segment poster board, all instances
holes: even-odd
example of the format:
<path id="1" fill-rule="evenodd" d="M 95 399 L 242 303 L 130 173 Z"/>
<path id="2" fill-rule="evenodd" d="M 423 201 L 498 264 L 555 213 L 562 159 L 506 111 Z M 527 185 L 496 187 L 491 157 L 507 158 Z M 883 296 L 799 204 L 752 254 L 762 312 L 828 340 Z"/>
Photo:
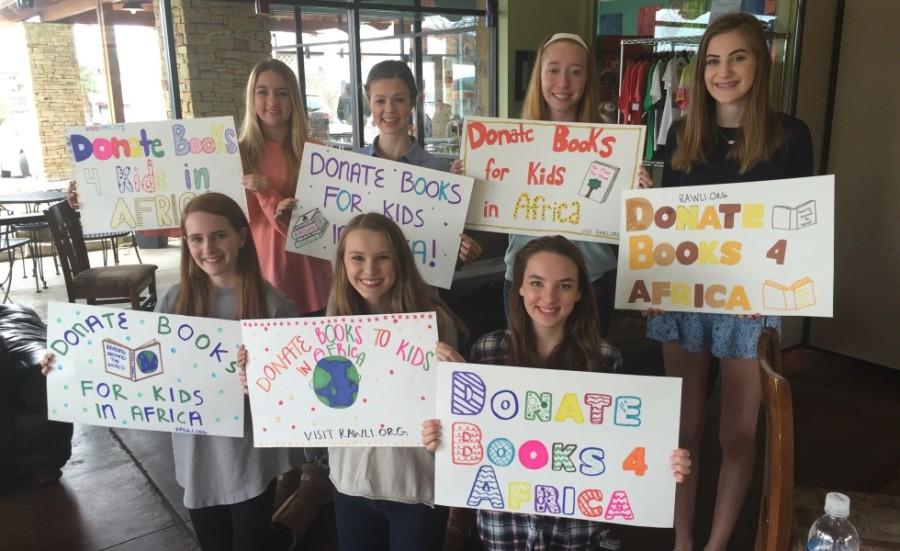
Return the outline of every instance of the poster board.
<path id="1" fill-rule="evenodd" d="M 639 526 L 672 527 L 676 484 L 670 469 L 670 454 L 678 445 L 681 381 L 677 378 L 620 375 L 473 364 L 441 363 L 438 369 L 438 417 L 442 422 L 442 442 L 436 453 L 435 502 L 442 505 L 573 518 Z"/>
<path id="2" fill-rule="evenodd" d="M 47 344 L 55 358 L 47 378 L 48 419 L 111 427 L 241 437 L 244 431 L 244 397 L 236 366 L 236 353 L 240 343 L 240 324 L 236 321 L 193 317 L 56 302 L 49 302 Z"/>
<path id="3" fill-rule="evenodd" d="M 258 447 L 350 446 L 421 446 L 421 423 L 434 416 L 436 358 L 434 351 L 438 338 L 435 312 L 420 313 L 290 319 L 246 320 L 242 322 L 243 341 L 248 351 L 247 377 L 253 416 L 254 444 Z"/>
<path id="4" fill-rule="evenodd" d="M 769 181 L 640 190 L 624 192 L 622 206 L 622 228 L 616 289 L 616 309 L 656 308 L 669 311 L 832 317 L 834 285 L 834 175 Z"/>
<path id="5" fill-rule="evenodd" d="M 476 178 L 465 226 L 474 230 L 539 236 L 559 234 L 573 240 L 617 243 L 619 235 L 620 198 L 622 191 L 633 187 L 637 184 L 644 141 L 644 127 L 636 125 L 561 123 L 480 117 L 467 117 L 464 132 L 463 153 L 465 174 Z"/>
<path id="6" fill-rule="evenodd" d="M 469 177 L 308 143 L 305 147 L 296 193 L 297 205 L 293 211 L 286 243 L 287 251 L 333 261 L 341 231 L 352 218 L 366 212 L 376 212 L 386 215 L 399 225 L 408 241 L 421 274 L 428 284 L 449 289 L 452 281 L 473 182 Z"/>
<path id="7" fill-rule="evenodd" d="M 176 228 L 180 226 L 182 209 L 194 196 L 212 191 L 231 196 L 247 214 L 245 190 L 241 185 L 242 165 L 232 116 L 208 118 L 157 121 L 68 128 L 67 137 L 72 157 L 82 224 L 85 233 Z"/>

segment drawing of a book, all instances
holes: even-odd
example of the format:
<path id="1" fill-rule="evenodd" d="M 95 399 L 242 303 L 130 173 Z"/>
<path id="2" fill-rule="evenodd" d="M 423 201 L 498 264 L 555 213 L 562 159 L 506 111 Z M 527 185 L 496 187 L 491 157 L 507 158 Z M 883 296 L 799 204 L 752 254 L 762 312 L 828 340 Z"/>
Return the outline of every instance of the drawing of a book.
<path id="1" fill-rule="evenodd" d="M 291 234 L 292 239 L 294 239 L 296 248 L 300 248 L 310 243 L 321 239 L 329 225 L 329 222 L 318 208 L 314 208 L 299 216 L 292 229 Z"/>
<path id="2" fill-rule="evenodd" d="M 763 285 L 763 292 L 764 304 L 767 309 L 784 310 L 799 310 L 816 304 L 814 283 L 811 278 L 805 277 L 795 282 L 789 286 L 785 286 L 773 280 L 766 280 Z"/>
<path id="3" fill-rule="evenodd" d="M 609 196 L 620 168 L 598 161 L 592 161 L 579 189 L 579 195 L 601 204 L 606 202 Z"/>
<path id="4" fill-rule="evenodd" d="M 107 373 L 133 381 L 137 381 L 158 375 L 163 373 L 161 346 L 155 339 L 137 348 L 132 348 L 108 338 L 102 341 L 104 358 L 104 366 Z"/>
<path id="5" fill-rule="evenodd" d="M 772 213 L 772 229 L 795 230 L 804 228 L 813 225 L 817 223 L 817 212 L 815 199 L 802 203 L 795 207 L 782 206 L 780 205 L 773 206 Z"/>

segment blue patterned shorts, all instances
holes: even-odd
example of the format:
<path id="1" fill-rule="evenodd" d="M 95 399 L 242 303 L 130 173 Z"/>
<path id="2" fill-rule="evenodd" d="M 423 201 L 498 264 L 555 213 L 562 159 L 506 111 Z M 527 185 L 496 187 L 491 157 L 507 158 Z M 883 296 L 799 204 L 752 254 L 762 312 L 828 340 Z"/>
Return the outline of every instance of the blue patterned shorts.
<path id="1" fill-rule="evenodd" d="M 764 316 L 760 320 L 742 319 L 735 315 L 685 312 L 669 312 L 647 319 L 647 337 L 662 342 L 678 342 L 688 351 L 694 353 L 708 352 L 718 358 L 756 359 L 757 344 L 762 328 L 770 326 L 780 333 L 781 329 L 781 318 L 777 316 Z"/>

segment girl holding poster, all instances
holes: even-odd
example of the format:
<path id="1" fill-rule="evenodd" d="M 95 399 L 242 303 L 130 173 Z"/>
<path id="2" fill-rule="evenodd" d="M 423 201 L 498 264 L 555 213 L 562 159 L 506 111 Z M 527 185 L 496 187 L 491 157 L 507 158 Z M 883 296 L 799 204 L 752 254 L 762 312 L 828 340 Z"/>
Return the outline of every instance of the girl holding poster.
<path id="1" fill-rule="evenodd" d="M 599 336 L 598 320 L 593 292 L 585 262 L 576 245 L 562 236 L 545 236 L 528 242 L 516 255 L 513 273 L 513 284 L 517 294 L 510 297 L 508 330 L 500 330 L 481 336 L 473 346 L 471 360 L 476 363 L 497 364 L 562 370 L 617 371 L 622 367 L 621 354 Z M 618 549 L 620 543 L 609 538 L 608 526 L 597 522 L 559 517 L 478 510 L 478 530 L 486 549 L 490 551 L 513 549 Z M 686 450 L 674 450 L 671 457 L 671 465 L 674 477 L 679 482 L 690 473 L 690 456 Z M 423 423 L 423 443 L 430 452 L 436 450 L 441 440 L 441 423 L 434 419 Z"/>
<path id="2" fill-rule="evenodd" d="M 529 83 L 521 115 L 522 119 L 565 122 L 601 123 L 598 102 L 599 82 L 594 55 L 583 39 L 578 35 L 567 33 L 556 33 L 547 38 L 539 47 Z M 591 242 L 576 242 L 577 246 L 586 261 L 600 318 L 599 330 L 601 336 L 605 336 L 609 328 L 615 293 L 615 273 L 617 261 L 611 245 Z M 515 289 L 512 283 L 514 264 L 518 252 L 535 237 L 511 234 L 505 256 L 506 270 L 504 290 L 504 306 L 509 316 L 509 303 L 515 298 L 510 294 Z M 650 181 L 642 177 L 639 184 L 643 187 Z"/>
<path id="3" fill-rule="evenodd" d="M 447 162 L 426 152 L 408 132 L 412 122 L 412 111 L 418 96 L 418 88 L 413 74 L 405 62 L 394 60 L 387 60 L 374 65 L 368 75 L 364 88 L 368 101 L 374 124 L 379 128 L 379 134 L 371 144 L 362 148 L 358 153 L 438 170 L 447 170 Z M 460 263 L 465 264 L 474 261 L 483 252 L 480 246 L 474 239 L 462 233 L 458 257 Z"/>
<path id="4" fill-rule="evenodd" d="M 176 480 L 184 489 L 184 501 L 201 547 L 204 551 L 235 550 L 256 551 L 269 535 L 275 489 L 274 478 L 291 469 L 287 450 L 282 448 L 254 448 L 249 403 L 246 398 L 241 406 L 244 411 L 244 438 L 236 438 L 172 433 Z M 295 308 L 287 298 L 269 285 L 262 277 L 248 221 L 239 205 L 226 195 L 212 192 L 195 197 L 186 205 L 181 222 L 182 239 L 180 283 L 170 288 L 157 305 L 156 312 L 232 320 L 296 316 Z M 49 352 L 41 363 L 44 374 L 49 371 L 53 356 Z"/>
<path id="5" fill-rule="evenodd" d="M 286 252 L 285 243 L 291 212 L 296 203 L 295 194 L 300 162 L 307 135 L 304 107 L 300 95 L 297 79 L 289 67 L 278 59 L 259 62 L 251 71 L 246 90 L 245 116 L 240 128 L 239 143 L 245 175 L 241 182 L 246 189 L 251 231 L 259 253 L 259 262 L 264 278 L 294 301 L 300 314 L 321 313 L 326 305 L 331 277 L 331 267 L 328 261 Z"/>
<path id="6" fill-rule="evenodd" d="M 423 448 L 395 447 L 330 447 L 329 451 L 331 478 L 337 490 L 335 501 L 339 546 L 342 551 L 371 551 L 441 550 L 448 515 L 447 508 L 434 506 L 434 456 Z M 342 232 L 336 253 L 335 277 L 328 307 L 328 316 L 436 311 L 440 341 L 435 350 L 440 361 L 463 361 L 455 349 L 461 325 L 442 301 L 434 296 L 420 275 L 402 230 L 392 220 L 378 213 L 368 213 L 354 217 Z"/>
<path id="7" fill-rule="evenodd" d="M 706 30 L 698 47 L 698 64 L 690 87 L 690 108 L 682 124 L 673 125 L 668 135 L 665 160 L 662 187 L 759 181 L 812 175 L 811 137 L 808 129 L 801 121 L 773 111 L 769 99 L 770 56 L 761 22 L 749 14 L 735 13 L 717 18 Z M 682 312 L 653 315 L 648 322 L 648 336 L 662 343 L 666 375 L 683 378 L 680 443 L 696 457 L 703 429 L 709 367 L 714 356 L 721 360 L 721 405 L 719 437 L 723 450 L 712 529 L 704 551 L 723 551 L 728 544 L 751 478 L 755 453 L 756 426 L 761 394 L 756 355 L 757 340 L 763 326 L 780 328 L 780 318 Z M 693 549 L 693 528 L 697 483 L 696 475 L 677 489 L 675 514 L 676 550 Z"/>

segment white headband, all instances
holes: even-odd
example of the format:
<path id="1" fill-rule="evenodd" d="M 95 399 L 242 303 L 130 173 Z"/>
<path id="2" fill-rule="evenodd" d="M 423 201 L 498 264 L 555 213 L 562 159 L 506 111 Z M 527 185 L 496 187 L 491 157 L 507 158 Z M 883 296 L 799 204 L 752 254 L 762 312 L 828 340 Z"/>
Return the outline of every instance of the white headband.
<path id="1" fill-rule="evenodd" d="M 549 38 L 543 47 L 545 48 L 552 43 L 556 41 L 563 40 L 570 40 L 575 42 L 581 45 L 585 50 L 589 50 L 588 46 L 582 38 L 582 37 L 576 34 L 568 33 L 556 33 Z"/>

